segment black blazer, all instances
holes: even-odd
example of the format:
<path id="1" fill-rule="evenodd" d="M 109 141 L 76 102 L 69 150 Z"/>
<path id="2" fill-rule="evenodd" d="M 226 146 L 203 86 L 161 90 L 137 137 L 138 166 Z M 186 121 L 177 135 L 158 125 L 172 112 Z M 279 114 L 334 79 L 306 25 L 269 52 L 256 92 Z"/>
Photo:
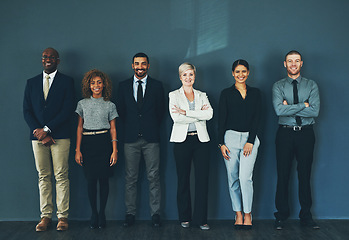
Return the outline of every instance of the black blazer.
<path id="1" fill-rule="evenodd" d="M 44 127 L 45 125 L 49 127 L 51 131 L 51 136 L 55 139 L 69 138 L 71 131 L 70 121 L 75 109 L 75 92 L 73 79 L 59 72 L 57 72 L 49 91 L 46 101 L 45 102 L 43 91 L 43 73 L 40 74 L 28 80 L 26 85 L 23 106 L 23 111 L 24 117 L 30 129 L 30 135 L 32 140 L 36 140 L 32 133 L 35 129 Z"/>
<path id="2" fill-rule="evenodd" d="M 159 134 L 161 121 L 165 112 L 164 95 L 163 87 L 161 82 L 151 78 L 148 75 L 142 108 L 139 110 L 133 94 L 133 77 L 121 82 L 119 85 L 116 104 L 119 115 L 119 119 L 121 122 L 121 132 L 123 133 L 121 137 L 125 143 L 131 143 L 136 141 L 139 136 L 143 137 L 148 142 L 159 142 L 160 140 Z"/>

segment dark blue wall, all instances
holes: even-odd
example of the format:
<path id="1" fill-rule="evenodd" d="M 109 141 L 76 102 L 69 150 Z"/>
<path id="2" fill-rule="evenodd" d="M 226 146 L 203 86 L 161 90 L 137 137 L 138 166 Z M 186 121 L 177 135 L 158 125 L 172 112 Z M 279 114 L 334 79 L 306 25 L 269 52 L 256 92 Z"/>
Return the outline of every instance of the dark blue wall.
<path id="1" fill-rule="evenodd" d="M 180 87 L 177 71 L 178 66 L 186 60 L 195 64 L 198 70 L 196 88 L 207 92 L 216 114 L 220 91 L 232 84 L 231 65 L 234 60 L 244 57 L 251 65 L 249 84 L 260 88 L 263 93 L 263 132 L 259 156 L 255 168 L 254 181 L 255 191 L 253 212 L 255 218 L 273 218 L 276 179 L 274 139 L 278 121 L 271 105 L 271 88 L 273 83 L 286 75 L 283 65 L 283 57 L 288 50 L 297 49 L 304 55 L 303 76 L 317 81 L 321 96 L 321 108 L 315 129 L 317 138 L 312 179 L 314 204 L 313 213 L 316 218 L 349 218 L 349 189 L 346 185 L 349 180 L 348 141 L 349 126 L 348 76 L 349 2 L 340 0 L 248 1 L 211 0 L 203 1 L 193 0 L 113 1 L 73 0 L 49 1 L 2 0 L 0 10 L 0 101 L 1 124 L 0 153 L 0 220 L 30 220 L 39 218 L 39 204 L 37 178 L 31 146 L 28 136 L 28 128 L 22 116 L 22 102 L 26 80 L 42 71 L 40 55 L 45 48 L 51 46 L 59 50 L 61 58 L 60 71 L 74 77 L 77 94 L 80 100 L 80 82 L 84 73 L 92 68 L 99 68 L 111 76 L 116 90 L 118 83 L 132 75 L 131 58 L 136 52 L 143 51 L 149 55 L 151 64 L 150 75 L 162 81 L 167 92 Z M 233 215 L 227 185 L 225 166 L 216 146 L 217 113 L 208 125 L 211 137 L 211 164 L 209 196 L 209 219 L 231 219 Z M 172 149 L 173 145 L 168 142 L 172 122 L 168 114 L 163 124 L 161 175 L 163 191 L 163 218 L 176 220 L 176 175 Z M 75 138 L 73 138 L 70 165 L 71 193 L 71 219 L 88 219 L 90 214 L 84 177 L 81 169 L 74 161 Z M 114 176 L 110 179 L 110 196 L 107 208 L 108 219 L 124 219 L 124 160 L 120 157 Z M 148 195 L 146 178 L 144 174 L 140 175 L 139 219 L 149 219 Z M 293 173 L 291 185 L 292 218 L 296 218 L 299 210 L 296 175 Z M 74 135 L 76 120 L 71 126 Z"/>

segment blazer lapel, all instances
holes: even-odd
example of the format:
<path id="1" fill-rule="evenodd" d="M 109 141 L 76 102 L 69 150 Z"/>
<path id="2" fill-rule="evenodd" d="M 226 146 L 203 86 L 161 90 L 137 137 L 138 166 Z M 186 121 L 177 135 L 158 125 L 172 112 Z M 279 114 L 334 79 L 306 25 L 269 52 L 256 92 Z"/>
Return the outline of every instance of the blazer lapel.
<path id="1" fill-rule="evenodd" d="M 146 104 L 148 99 L 152 96 L 152 92 L 153 88 L 152 85 L 153 83 L 150 77 L 148 76 L 147 80 L 146 87 L 144 95 L 142 108 L 143 108 L 145 104 Z"/>
<path id="2" fill-rule="evenodd" d="M 197 108 L 199 107 L 200 105 L 201 107 L 199 96 L 198 90 L 197 92 L 194 88 L 193 90 L 194 94 L 195 109 L 196 110 L 201 110 Z"/>
<path id="3" fill-rule="evenodd" d="M 129 79 L 128 83 L 125 89 L 124 90 L 126 94 L 124 95 L 128 97 L 129 97 L 130 102 L 136 105 L 137 105 L 137 103 L 134 97 L 133 88 L 133 81 L 134 81 L 133 77 L 130 79 Z"/>
<path id="4" fill-rule="evenodd" d="M 41 78 L 39 79 L 38 80 L 39 85 L 38 90 L 40 91 L 39 93 L 41 96 L 43 102 L 45 102 L 43 90 L 43 72 L 39 77 Z"/>
<path id="5" fill-rule="evenodd" d="M 147 82 L 147 86 L 145 87 L 145 91 L 143 100 L 143 104 L 142 109 L 146 103 L 147 105 L 147 102 L 149 102 L 148 98 L 149 100 L 153 95 L 153 82 L 152 78 L 148 75 Z"/>
<path id="6" fill-rule="evenodd" d="M 179 99 L 181 100 L 185 107 L 184 110 L 189 110 L 189 105 L 187 97 L 186 98 L 185 93 L 183 87 L 182 87 L 179 89 L 180 97 Z M 194 97 L 195 99 L 195 94 Z"/>

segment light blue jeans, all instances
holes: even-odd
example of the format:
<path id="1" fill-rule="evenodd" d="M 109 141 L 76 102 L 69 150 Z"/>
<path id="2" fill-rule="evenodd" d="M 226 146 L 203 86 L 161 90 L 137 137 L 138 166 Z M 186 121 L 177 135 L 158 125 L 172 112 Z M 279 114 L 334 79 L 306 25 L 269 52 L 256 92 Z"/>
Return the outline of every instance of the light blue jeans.
<path id="1" fill-rule="evenodd" d="M 239 132 L 231 130 L 226 130 L 224 138 L 225 144 L 231 153 L 229 154 L 230 160 L 224 160 L 226 166 L 229 186 L 229 191 L 232 203 L 232 207 L 234 211 L 242 211 L 242 209 L 244 213 L 250 213 L 252 209 L 253 193 L 253 182 L 252 178 L 254 165 L 256 160 L 258 149 L 260 142 L 257 136 L 256 136 L 252 150 L 251 154 L 246 157 L 243 154 L 243 148 L 247 141 L 249 134 L 248 132 Z"/>

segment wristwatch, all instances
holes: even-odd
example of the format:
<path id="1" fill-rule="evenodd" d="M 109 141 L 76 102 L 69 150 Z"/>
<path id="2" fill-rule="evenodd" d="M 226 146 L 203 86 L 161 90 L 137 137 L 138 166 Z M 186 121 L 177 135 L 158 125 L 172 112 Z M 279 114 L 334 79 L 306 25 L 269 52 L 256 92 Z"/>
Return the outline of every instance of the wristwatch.
<path id="1" fill-rule="evenodd" d="M 50 131 L 50 129 L 46 126 L 44 126 L 43 131 L 47 133 L 51 132 Z"/>
<path id="2" fill-rule="evenodd" d="M 221 146 L 225 145 L 223 144 L 218 144 L 218 148 L 221 149 Z"/>

